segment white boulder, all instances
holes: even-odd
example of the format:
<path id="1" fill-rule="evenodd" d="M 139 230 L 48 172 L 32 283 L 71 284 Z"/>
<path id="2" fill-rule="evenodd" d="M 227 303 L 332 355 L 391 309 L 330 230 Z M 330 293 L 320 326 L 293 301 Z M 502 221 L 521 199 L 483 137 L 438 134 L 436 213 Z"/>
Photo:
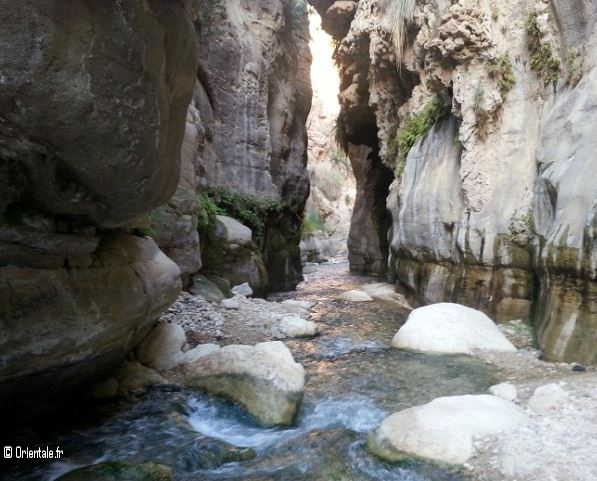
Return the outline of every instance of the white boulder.
<path id="1" fill-rule="evenodd" d="M 516 348 L 510 342 L 501 332 L 492 320 L 482 312 L 458 304 L 446 303 L 440 303 L 417 308 L 411 312 L 406 322 L 399 330 L 392 340 L 392 346 L 399 348 L 427 352 L 472 354 L 477 350 L 516 352 Z"/>
<path id="2" fill-rule="evenodd" d="M 341 294 L 340 299 L 353 302 L 366 302 L 374 300 L 370 295 L 363 291 L 359 290 L 350 290 Z"/>
<path id="3" fill-rule="evenodd" d="M 168 323 L 160 323 L 153 328 L 143 340 L 137 348 L 136 353 L 137 359 L 145 365 L 158 370 L 166 370 L 171 369 L 184 362 L 184 356 L 181 349 L 186 342 L 186 336 L 184 330 L 180 325 Z"/>
<path id="4" fill-rule="evenodd" d="M 251 229 L 230 217 L 222 215 L 216 215 L 214 226 L 214 234 L 216 238 L 224 240 L 227 244 L 247 245 L 252 242 L 252 233 Z"/>
<path id="5" fill-rule="evenodd" d="M 305 376 L 303 366 L 295 362 L 288 348 L 280 341 L 260 343 L 254 346 L 242 345 L 228 345 L 185 366 L 184 373 L 185 383 L 192 387 L 204 389 L 214 394 L 226 397 L 240 404 L 263 424 L 267 426 L 292 424 L 303 395 Z"/>
<path id="6" fill-rule="evenodd" d="M 491 395 L 464 395 L 438 398 L 427 404 L 410 408 L 393 414 L 387 418 L 373 431 L 369 434 L 368 443 L 369 450 L 379 457 L 394 462 L 413 457 L 453 464 L 464 464 L 473 454 L 473 438 L 486 435 L 499 433 L 526 421 L 527 417 L 523 411 L 513 403 Z"/>

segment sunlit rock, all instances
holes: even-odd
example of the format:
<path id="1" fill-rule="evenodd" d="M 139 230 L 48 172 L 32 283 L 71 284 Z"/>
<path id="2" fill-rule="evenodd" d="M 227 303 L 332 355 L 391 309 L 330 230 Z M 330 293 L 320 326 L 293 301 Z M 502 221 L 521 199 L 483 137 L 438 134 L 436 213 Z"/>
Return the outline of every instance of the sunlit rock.
<path id="1" fill-rule="evenodd" d="M 468 395 L 438 398 L 427 404 L 407 409 L 393 414 L 384 420 L 379 427 L 370 433 L 368 440 L 368 449 L 379 457 L 391 461 L 399 461 L 414 457 L 453 464 L 462 464 L 470 458 L 474 451 L 473 442 L 474 437 L 498 433 L 514 427 L 528 419 L 523 411 L 513 403 L 497 397 L 488 395 Z"/>
<path id="2" fill-rule="evenodd" d="M 458 304 L 440 303 L 418 308 L 412 311 L 405 324 L 401 327 L 392 340 L 392 347 L 428 352 L 473 354 L 477 350 L 485 350 L 515 352 L 516 349 L 501 332 L 490 318 L 481 312 Z"/>

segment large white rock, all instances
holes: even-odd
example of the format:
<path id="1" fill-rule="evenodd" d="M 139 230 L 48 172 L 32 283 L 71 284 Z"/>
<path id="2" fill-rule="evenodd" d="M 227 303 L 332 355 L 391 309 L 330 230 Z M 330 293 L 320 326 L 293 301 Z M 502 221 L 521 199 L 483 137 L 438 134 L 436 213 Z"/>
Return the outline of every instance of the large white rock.
<path id="1" fill-rule="evenodd" d="M 185 331 L 180 325 L 168 323 L 160 323 L 153 328 L 143 340 L 137 348 L 136 353 L 138 360 L 145 365 L 158 370 L 166 370 L 171 369 L 185 362 L 184 356 L 182 352 L 182 348 L 186 341 Z"/>
<path id="2" fill-rule="evenodd" d="M 427 404 L 407 409 L 393 414 L 384 420 L 381 425 L 369 434 L 368 445 L 371 452 L 385 460 L 398 461 L 413 457 L 454 464 L 461 464 L 467 461 L 473 453 L 473 437 L 495 434 L 514 427 L 528 419 L 525 413 L 512 402 L 490 395 L 464 395 L 438 398 Z"/>
<path id="3" fill-rule="evenodd" d="M 304 385 L 304 371 L 303 366 L 295 362 L 288 348 L 280 341 L 259 343 L 255 346 L 241 345 L 229 345 L 186 366 L 184 371 L 185 383 L 192 387 L 202 388 L 214 394 L 226 397 L 240 404 L 263 424 L 268 426 L 277 425 L 288 425 L 292 423 L 303 395 Z"/>
<path id="4" fill-rule="evenodd" d="M 370 295 L 363 291 L 359 290 L 350 290 L 345 292 L 340 295 L 340 299 L 353 302 L 366 302 L 374 300 Z"/>
<path id="5" fill-rule="evenodd" d="M 417 308 L 411 312 L 406 322 L 399 330 L 392 340 L 392 346 L 399 348 L 428 352 L 473 354 L 475 350 L 488 350 L 513 352 L 517 350 L 500 331 L 492 320 L 482 312 L 458 304 L 446 303 L 440 303 Z"/>
<path id="6" fill-rule="evenodd" d="M 221 215 L 216 215 L 214 226 L 214 233 L 215 237 L 223 240 L 229 244 L 246 245 L 252 243 L 252 233 L 251 229 L 234 219 L 233 218 Z"/>

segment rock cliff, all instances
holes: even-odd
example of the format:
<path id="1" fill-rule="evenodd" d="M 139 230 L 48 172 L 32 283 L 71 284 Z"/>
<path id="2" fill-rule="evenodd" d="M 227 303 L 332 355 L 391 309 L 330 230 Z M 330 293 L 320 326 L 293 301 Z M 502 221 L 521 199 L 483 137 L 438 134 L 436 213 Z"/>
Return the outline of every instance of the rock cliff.
<path id="1" fill-rule="evenodd" d="M 341 69 L 341 112 L 347 148 L 357 177 L 358 192 L 349 245 L 352 268 L 382 273 L 387 261 L 389 276 L 405 285 L 422 304 L 450 300 L 478 308 L 501 320 L 524 317 L 535 324 L 538 342 L 550 360 L 597 361 L 597 311 L 594 307 L 597 251 L 594 240 L 597 191 L 590 177 L 597 167 L 594 151 L 596 134 L 596 8 L 594 2 L 580 0 L 573 2 L 538 0 L 491 2 L 483 0 L 423 0 L 417 1 L 361 0 L 349 17 L 336 15 L 350 2 L 313 2 L 334 27 L 327 28 L 341 40 L 335 56 Z M 386 201 L 391 222 L 382 206 Z"/>
<path id="2" fill-rule="evenodd" d="M 241 2 L 229 0 L 200 0 L 196 26 L 199 49 L 196 88 L 187 123 L 187 135 L 183 152 L 183 163 L 189 166 L 181 179 L 177 195 L 169 204 L 154 215 L 154 229 L 170 254 L 176 252 L 176 259 L 185 274 L 194 273 L 200 266 L 198 240 L 195 236 L 197 222 L 193 212 L 198 193 L 209 196 L 214 190 L 256 202 L 265 201 L 276 208 L 258 214 L 264 224 L 263 232 L 255 233 L 269 276 L 269 289 L 280 290 L 293 288 L 301 278 L 299 243 L 303 208 L 308 194 L 306 121 L 311 102 L 309 71 L 308 26 L 306 4 L 301 0 L 288 0 Z M 172 239 L 172 228 L 184 234 Z"/>
<path id="3" fill-rule="evenodd" d="M 174 300 L 180 288 L 179 269 L 150 240 L 135 229 L 139 218 L 171 197 L 178 183 L 185 118 L 195 82 L 197 58 L 191 3 L 184 1 L 147 1 L 111 2 L 46 0 L 26 3 L 1 0 L 0 9 L 0 201 L 0 399 L 6 415 L 13 407 L 27 409 L 27 403 L 46 404 L 112 369 L 145 334 L 162 311 Z"/>

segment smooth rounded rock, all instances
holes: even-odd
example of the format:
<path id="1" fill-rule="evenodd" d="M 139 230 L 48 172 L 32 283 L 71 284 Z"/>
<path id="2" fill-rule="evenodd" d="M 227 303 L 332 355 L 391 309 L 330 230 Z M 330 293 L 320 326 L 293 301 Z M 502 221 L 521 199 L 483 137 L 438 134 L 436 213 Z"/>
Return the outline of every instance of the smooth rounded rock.
<path id="1" fill-rule="evenodd" d="M 414 457 L 453 464 L 461 464 L 467 461 L 473 453 L 473 437 L 498 433 L 524 422 L 527 418 L 521 409 L 509 401 L 491 395 L 464 395 L 438 398 L 427 404 L 410 408 L 393 414 L 384 420 L 379 427 L 369 434 L 368 447 L 371 452 L 383 459 L 396 462 Z"/>
<path id="2" fill-rule="evenodd" d="M 280 341 L 260 343 L 254 346 L 242 345 L 229 345 L 186 366 L 183 372 L 186 386 L 202 388 L 214 394 L 226 397 L 240 404 L 263 424 L 268 426 L 292 424 L 303 394 L 305 376 L 303 366 L 295 362 L 288 348 Z"/>
<path id="3" fill-rule="evenodd" d="M 516 349 L 501 332 L 492 320 L 482 312 L 458 304 L 446 303 L 440 303 L 418 308 L 412 311 L 406 322 L 399 330 L 392 340 L 392 346 L 397 348 L 427 352 L 473 354 L 477 350 L 515 352 Z"/>

